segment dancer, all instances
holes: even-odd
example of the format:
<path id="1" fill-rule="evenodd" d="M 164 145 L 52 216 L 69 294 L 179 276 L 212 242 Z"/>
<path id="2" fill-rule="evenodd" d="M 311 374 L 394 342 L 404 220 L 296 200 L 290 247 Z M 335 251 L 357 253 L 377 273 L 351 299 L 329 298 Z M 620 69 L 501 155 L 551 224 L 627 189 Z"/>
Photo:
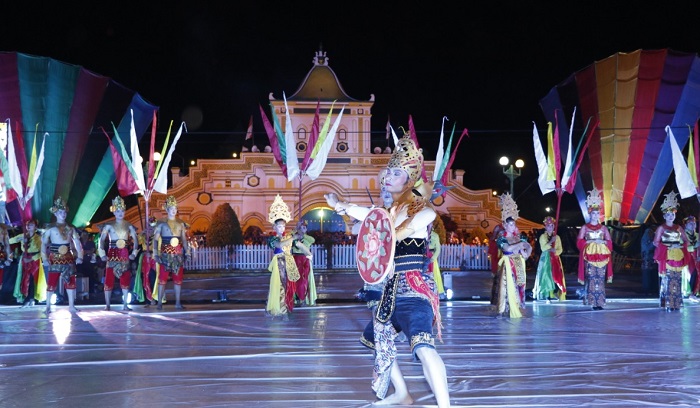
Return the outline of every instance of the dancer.
<path id="1" fill-rule="evenodd" d="M 76 290 L 76 264 L 83 263 L 83 252 L 80 237 L 75 227 L 66 222 L 68 207 L 61 197 L 58 196 L 50 210 L 56 218 L 56 223 L 49 226 L 42 235 L 41 248 L 42 263 L 47 274 L 46 306 L 45 313 L 48 317 L 51 312 L 51 299 L 59 283 L 59 276 L 64 284 L 68 299 L 70 312 L 74 313 L 79 311 L 75 306 Z"/>
<path id="2" fill-rule="evenodd" d="M 582 227 L 577 237 L 577 246 L 580 252 L 578 271 L 578 282 L 584 285 L 583 305 L 591 305 L 592 310 L 602 310 L 606 304 L 605 283 L 612 283 L 613 273 L 611 258 L 612 250 L 612 241 L 610 233 L 606 227 L 600 223 L 600 207 L 602 203 L 599 191 L 595 188 L 590 191 L 586 201 L 589 215 L 589 222 Z"/>
<path id="3" fill-rule="evenodd" d="M 504 231 L 503 224 L 501 223 L 495 226 L 489 237 L 488 254 L 490 262 L 492 277 L 490 304 L 495 307 L 498 305 L 498 286 L 499 282 L 498 265 L 499 260 L 502 255 L 497 243 L 497 239 Z"/>
<path id="4" fill-rule="evenodd" d="M 8 226 L 4 222 L 0 222 L 0 289 L 2 289 L 3 283 L 3 279 L 4 271 L 5 267 L 10 266 L 13 260 L 12 254 L 10 249 L 9 234 Z"/>
<path id="5" fill-rule="evenodd" d="M 178 210 L 178 205 L 175 197 L 171 195 L 167 197 L 164 207 L 167 213 L 167 218 L 159 220 L 154 229 L 153 242 L 156 243 L 154 247 L 154 259 L 159 263 L 158 286 L 158 310 L 162 310 L 165 296 L 165 288 L 170 276 L 173 282 L 176 300 L 175 309 L 185 309 L 181 302 L 181 292 L 184 276 L 184 263 L 191 254 L 186 235 L 187 223 L 176 217 Z"/>
<path id="6" fill-rule="evenodd" d="M 547 216 L 544 220 L 545 232 L 539 236 L 539 242 L 541 253 L 538 264 L 536 277 L 533 291 L 533 295 L 536 300 L 545 300 L 549 304 L 551 299 L 562 300 L 566 300 L 566 287 L 563 267 L 560 256 L 563 251 L 561 240 L 555 230 L 556 222 L 553 217 Z"/>
<path id="7" fill-rule="evenodd" d="M 497 317 L 522 318 L 525 306 L 526 260 L 532 253 L 532 247 L 529 243 L 526 236 L 522 236 L 517 229 L 516 222 L 518 215 L 517 205 L 508 192 L 500 196 L 500 203 L 504 230 L 496 237 L 496 242 L 501 254 L 498 264 L 498 270 L 496 276 L 496 287 L 495 292 Z"/>
<path id="8" fill-rule="evenodd" d="M 677 194 L 673 191 L 665 195 L 661 208 L 665 222 L 657 228 L 654 238 L 654 247 L 655 245 L 654 259 L 658 264 L 658 272 L 661 280 L 660 289 L 660 306 L 668 311 L 678 311 L 683 305 L 683 299 L 681 287 L 683 267 L 687 267 L 690 256 L 686 249 L 688 243 L 686 235 L 680 225 L 674 224 L 678 205 Z"/>
<path id="9" fill-rule="evenodd" d="M 378 283 L 371 283 L 365 282 L 362 289 L 359 292 L 357 296 L 359 300 L 367 302 L 367 307 L 371 311 L 372 319 L 366 325 L 360 338 L 360 343 L 374 352 L 376 351 L 374 341 L 374 318 L 380 301 L 386 280 Z M 380 194 L 380 198 L 383 208 L 389 210 L 393 202 L 393 198 L 391 194 L 386 188 L 384 176 L 386 173 L 386 169 L 382 169 L 379 174 Z M 405 335 L 400 328 L 394 325 L 394 329 L 397 333 L 396 340 L 403 342 L 407 340 Z M 356 235 L 359 231 L 361 223 L 357 222 L 357 230 L 352 233 Z"/>
<path id="10" fill-rule="evenodd" d="M 686 250 L 689 256 L 688 265 L 683 269 L 682 280 L 682 284 L 683 296 L 694 302 L 698 301 L 697 295 L 700 294 L 700 282 L 698 278 L 698 233 L 696 229 L 697 225 L 696 219 L 693 215 L 686 217 L 683 221 L 687 244 Z"/>
<path id="11" fill-rule="evenodd" d="M 311 246 L 315 241 L 313 237 L 307 234 L 307 222 L 301 219 L 297 224 L 296 228 L 292 233 L 294 242 L 291 248 L 291 252 L 294 258 L 300 277 L 296 284 L 295 294 L 300 305 L 315 305 L 317 297 L 315 282 L 313 272 Z"/>
<path id="12" fill-rule="evenodd" d="M 138 253 L 138 240 L 135 227 L 124 219 L 126 207 L 124 200 L 118 195 L 112 202 L 109 210 L 115 215 L 115 221 L 104 225 L 98 242 L 98 253 L 102 260 L 106 263 L 104 285 L 105 310 L 111 310 L 111 296 L 116 277 L 119 281 L 122 293 L 123 311 L 133 310 L 128 306 L 128 297 L 131 281 L 131 263 Z M 134 249 L 129 253 L 129 239 Z"/>
<path id="13" fill-rule="evenodd" d="M 422 152 L 407 133 L 396 143 L 396 147 L 388 163 L 385 178 L 386 189 L 394 198 L 389 212 L 393 217 L 396 241 L 392 275 L 388 276 L 377 311 L 374 328 L 375 358 L 373 389 L 379 398 L 377 405 L 409 404 L 413 402 L 396 357 L 397 352 L 394 340 L 397 335 L 394 325 L 399 327 L 411 341 L 412 356 L 421 362 L 425 378 L 436 398 L 438 407 L 450 407 L 445 364 L 435 349 L 433 327 L 437 327 L 437 338 L 441 339 L 441 324 L 439 310 L 439 302 L 433 278 L 426 270 L 426 251 L 429 227 L 437 215 L 429 201 L 431 193 L 429 188 L 426 196 L 413 190 L 418 185 L 423 167 Z M 371 209 L 340 201 L 335 193 L 327 193 L 325 197 L 328 204 L 338 212 L 363 221 Z M 388 396 L 389 382 L 394 387 L 394 393 Z"/>
<path id="14" fill-rule="evenodd" d="M 30 219 L 25 222 L 23 233 L 10 239 L 10 243 L 20 243 L 22 253 L 18 277 L 20 281 L 19 293 L 14 293 L 18 300 L 24 304 L 20 307 L 33 307 L 37 301 L 44 301 L 44 296 L 39 292 L 41 280 L 45 289 L 45 281 L 44 272 L 41 263 L 41 235 L 37 233 L 37 220 Z"/>
<path id="15" fill-rule="evenodd" d="M 446 294 L 442 277 L 442 273 L 439 264 L 438 260 L 441 250 L 441 246 L 439 234 L 433 229 L 435 223 L 432 224 L 429 242 L 430 257 L 429 264 L 429 269 L 433 276 L 435 282 L 438 295 L 441 299 L 446 299 Z"/>
<path id="16" fill-rule="evenodd" d="M 286 321 L 293 310 L 296 284 L 300 277 L 294 258 L 291 253 L 291 245 L 304 245 L 299 242 L 295 242 L 294 237 L 285 233 L 286 225 L 292 219 L 290 210 L 279 194 L 278 194 L 270 208 L 268 219 L 273 224 L 274 234 L 268 238 L 268 243 L 274 254 L 268 268 L 271 273 L 269 289 L 266 307 L 266 314 L 274 318 L 280 316 Z"/>
<path id="17" fill-rule="evenodd" d="M 157 263 L 153 256 L 153 230 L 157 222 L 154 216 L 148 217 L 148 223 L 145 231 L 138 235 L 138 246 L 140 250 L 138 258 L 137 277 L 134 291 L 137 295 L 138 300 L 146 303 L 145 308 L 156 304 L 154 289 L 157 283 Z"/>

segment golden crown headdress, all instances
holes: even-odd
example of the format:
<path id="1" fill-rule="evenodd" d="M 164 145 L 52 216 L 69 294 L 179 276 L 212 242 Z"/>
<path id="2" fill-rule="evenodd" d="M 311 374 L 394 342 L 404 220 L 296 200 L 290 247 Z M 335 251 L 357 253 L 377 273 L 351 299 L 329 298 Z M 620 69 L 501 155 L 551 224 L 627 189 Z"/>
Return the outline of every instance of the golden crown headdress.
<path id="1" fill-rule="evenodd" d="M 499 205 L 501 208 L 502 215 L 501 218 L 504 223 L 509 217 L 516 221 L 519 217 L 519 213 L 517 205 L 509 193 L 503 193 L 499 199 Z"/>
<path id="2" fill-rule="evenodd" d="M 678 207 L 679 203 L 677 199 L 678 194 L 674 191 L 669 192 L 671 193 L 665 194 L 665 198 L 660 207 L 663 213 L 672 212 L 676 212 Z"/>
<path id="3" fill-rule="evenodd" d="M 177 208 L 178 204 L 176 198 L 172 195 L 167 197 L 165 202 L 163 206 L 163 208 L 167 210 L 169 208 L 173 207 Z"/>
<path id="4" fill-rule="evenodd" d="M 555 220 L 554 218 L 550 216 L 546 216 L 543 221 L 543 223 L 545 226 L 549 225 L 553 225 L 555 224 Z"/>
<path id="5" fill-rule="evenodd" d="M 110 207 L 110 212 L 114 212 L 117 210 L 126 210 L 126 206 L 124 200 L 119 195 L 112 200 L 112 204 Z"/>
<path id="6" fill-rule="evenodd" d="M 405 133 L 403 137 L 399 139 L 387 165 L 388 168 L 401 168 L 407 173 L 409 178 L 415 183 L 421 176 L 423 165 L 423 160 L 422 149 L 418 148 L 408 133 Z"/>
<path id="7" fill-rule="evenodd" d="M 589 213 L 594 210 L 600 211 L 602 202 L 603 202 L 598 189 L 593 187 L 593 190 L 590 190 L 586 200 L 586 205 Z"/>
<path id="8" fill-rule="evenodd" d="M 63 210 L 68 211 L 68 207 L 63 199 L 59 196 L 54 202 L 52 207 L 50 209 L 51 213 L 55 213 L 60 210 Z"/>
<path id="9" fill-rule="evenodd" d="M 269 210 L 268 221 L 273 224 L 278 220 L 281 219 L 287 222 L 292 221 L 291 212 L 287 204 L 283 200 L 281 196 L 277 194 Z"/>

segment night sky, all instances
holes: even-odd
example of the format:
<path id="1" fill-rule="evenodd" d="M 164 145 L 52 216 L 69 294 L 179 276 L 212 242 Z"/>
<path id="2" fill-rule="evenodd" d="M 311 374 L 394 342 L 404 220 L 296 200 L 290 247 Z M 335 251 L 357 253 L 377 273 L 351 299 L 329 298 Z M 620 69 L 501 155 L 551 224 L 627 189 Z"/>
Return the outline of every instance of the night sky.
<path id="1" fill-rule="evenodd" d="M 189 160 L 192 152 L 199 157 L 229 157 L 228 152 L 240 149 L 251 113 L 254 117 L 255 139 L 261 142 L 266 139 L 257 105 L 267 106 L 270 92 L 277 98 L 294 93 L 311 67 L 314 54 L 321 46 L 348 96 L 365 101 L 375 94 L 372 124 L 374 141 L 383 145 L 387 118 L 395 128 L 406 125 L 411 114 L 427 159 L 434 159 L 442 116 L 448 116 L 448 126 L 469 129 L 470 138 L 463 141 L 453 168 L 465 169 L 465 185 L 471 189 L 508 190 L 509 183 L 497 161 L 503 155 L 526 160 L 523 176 L 515 181 L 515 193 L 523 216 L 539 222 L 545 214 L 541 208 L 557 203 L 553 193 L 543 197 L 537 188 L 532 138 L 532 121 L 536 123 L 541 135 L 546 135 L 546 123 L 538 102 L 550 89 L 576 71 L 618 52 L 665 48 L 688 52 L 698 52 L 700 33 L 692 1 L 666 2 L 650 7 L 636 3 L 629 7 L 594 1 L 546 2 L 549 6 L 534 6 L 535 2 L 465 2 L 450 6 L 431 4 L 409 5 L 404 2 L 317 2 L 314 9 L 306 2 L 220 2 L 192 1 L 148 2 L 119 1 L 115 2 L 84 2 L 66 7 L 58 2 L 30 2 L 4 7 L 0 35 L 0 51 L 12 51 L 54 58 L 112 78 L 160 108 L 159 132 L 166 132 L 168 122 L 187 119 L 189 131 L 179 142 L 177 151 Z"/>

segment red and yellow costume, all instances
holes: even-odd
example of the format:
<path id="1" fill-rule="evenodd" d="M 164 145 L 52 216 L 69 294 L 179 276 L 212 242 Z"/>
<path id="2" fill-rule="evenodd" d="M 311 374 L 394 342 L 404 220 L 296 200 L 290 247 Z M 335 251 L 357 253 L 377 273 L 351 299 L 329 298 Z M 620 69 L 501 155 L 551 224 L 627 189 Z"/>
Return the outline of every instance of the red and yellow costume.
<path id="1" fill-rule="evenodd" d="M 178 237 L 168 236 L 163 236 L 160 251 L 160 270 L 158 274 L 158 283 L 164 286 L 167 282 L 171 275 L 174 285 L 182 285 L 184 274 L 184 250 L 183 245 Z"/>
<path id="2" fill-rule="evenodd" d="M 539 237 L 539 243 L 541 251 L 541 255 L 538 264 L 537 273 L 533 290 L 533 297 L 538 300 L 547 300 L 556 296 L 557 300 L 566 300 L 566 285 L 560 256 L 563 251 L 562 243 L 560 238 L 553 229 L 551 236 L 547 230 Z M 546 217 L 544 221 L 545 226 L 556 226 L 555 220 L 551 217 Z"/>
<path id="3" fill-rule="evenodd" d="M 315 279 L 313 273 L 311 257 L 297 247 L 297 242 L 304 245 L 309 250 L 316 240 L 311 236 L 304 233 L 299 233 L 301 226 L 306 221 L 302 221 L 298 227 L 294 234 L 295 238 L 291 248 L 291 252 L 294 258 L 300 277 L 296 284 L 295 293 L 299 301 L 311 305 L 315 305 L 317 296 L 315 284 Z M 301 234 L 301 240 L 299 237 Z"/>
<path id="4" fill-rule="evenodd" d="M 523 316 L 522 312 L 525 307 L 526 261 L 520 252 L 515 253 L 504 250 L 504 247 L 522 242 L 527 242 L 527 237 L 521 237 L 517 230 L 514 234 L 510 235 L 504 230 L 499 235 L 496 240 L 497 245 L 502 255 L 498 262 L 498 267 L 496 293 L 496 301 L 497 313 L 512 318 L 520 318 Z"/>
<path id="5" fill-rule="evenodd" d="M 29 290 L 31 283 L 33 286 L 33 299 L 40 302 L 45 300 L 45 296 L 46 282 L 40 254 L 41 248 L 41 236 L 35 232 L 31 237 L 25 233 L 12 238 L 11 243 L 20 242 L 22 254 L 18 272 L 18 277 L 19 287 L 16 286 L 14 294 L 15 298 L 20 302 L 27 300 L 30 295 Z"/>
<path id="6" fill-rule="evenodd" d="M 51 243 L 49 247 L 49 266 L 46 270 L 48 278 L 47 283 L 47 291 L 53 292 L 58 288 L 59 276 L 65 284 L 65 289 L 76 289 L 76 258 L 70 248 L 69 243 L 55 244 Z"/>
<path id="7" fill-rule="evenodd" d="M 683 303 L 682 290 L 681 286 L 683 269 L 692 262 L 691 255 L 688 253 L 682 237 L 684 232 L 680 225 L 669 226 L 664 223 L 658 227 L 654 242 L 656 246 L 654 254 L 654 259 L 658 264 L 658 272 L 662 280 L 660 295 L 660 299 L 661 305 L 671 309 L 679 309 Z"/>
<path id="8" fill-rule="evenodd" d="M 661 307 L 665 307 L 669 311 L 679 310 L 683 305 L 682 280 L 683 271 L 693 260 L 687 249 L 687 235 L 681 226 L 673 223 L 678 205 L 677 194 L 673 191 L 665 195 L 666 197 L 661 205 L 661 209 L 664 215 L 665 223 L 660 225 L 656 230 L 653 242 L 655 246 L 654 259 L 658 264 L 658 272 L 661 279 L 659 298 Z"/>
<path id="9" fill-rule="evenodd" d="M 129 254 L 129 250 L 124 239 L 109 240 L 109 247 L 106 254 L 107 255 L 107 259 L 105 271 L 105 276 L 104 291 L 111 291 L 114 286 L 115 277 L 119 280 L 120 286 L 122 290 L 127 291 L 130 289 L 131 276 Z"/>
<path id="10" fill-rule="evenodd" d="M 153 288 L 151 287 L 150 272 L 153 271 L 157 273 L 158 269 L 156 261 L 152 255 L 153 251 L 152 234 L 148 238 L 148 245 L 146 242 L 146 238 L 143 234 L 139 236 L 139 245 L 142 249 L 139 259 L 138 266 L 138 271 L 134 291 L 137 295 L 139 301 L 147 300 L 152 303 L 155 301 Z"/>

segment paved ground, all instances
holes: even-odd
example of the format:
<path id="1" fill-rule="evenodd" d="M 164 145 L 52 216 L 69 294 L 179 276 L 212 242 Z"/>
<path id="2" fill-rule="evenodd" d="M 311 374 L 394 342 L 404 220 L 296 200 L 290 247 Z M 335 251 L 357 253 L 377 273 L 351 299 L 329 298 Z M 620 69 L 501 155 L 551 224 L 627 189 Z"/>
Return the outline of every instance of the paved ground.
<path id="1" fill-rule="evenodd" d="M 316 273 L 320 299 L 317 306 L 296 308 L 289 321 L 266 318 L 263 311 L 268 277 L 261 273 L 207 273 L 186 279 L 183 294 L 187 310 L 175 311 L 170 291 L 163 311 L 135 304 L 133 312 L 103 311 L 103 304 L 82 302 L 78 313 L 72 315 L 61 305 L 46 319 L 40 306 L 20 308 L 16 305 L 0 306 L 0 407 L 60 406 L 109 408 L 178 406 L 195 407 L 368 407 L 375 399 L 370 387 L 372 357 L 357 339 L 370 317 L 367 308 L 353 297 L 360 285 L 356 273 L 330 271 Z M 680 312 L 668 313 L 659 308 L 657 299 L 642 294 L 637 277 L 620 275 L 609 289 L 609 303 L 604 311 L 592 311 L 577 298 L 549 304 L 528 302 L 524 319 L 496 319 L 487 299 L 490 289 L 490 271 L 452 273 L 452 284 L 459 300 L 441 302 L 444 341 L 436 346 L 447 367 L 451 401 L 454 407 L 661 407 L 698 406 L 700 402 L 700 354 L 695 337 L 700 333 L 700 306 L 688 303 Z M 417 406 L 434 406 L 435 401 L 422 376 L 421 364 L 412 361 L 407 343 L 399 343 L 399 360 Z M 225 289 L 228 300 L 215 302 Z M 577 287 L 567 275 L 572 294 Z"/>

